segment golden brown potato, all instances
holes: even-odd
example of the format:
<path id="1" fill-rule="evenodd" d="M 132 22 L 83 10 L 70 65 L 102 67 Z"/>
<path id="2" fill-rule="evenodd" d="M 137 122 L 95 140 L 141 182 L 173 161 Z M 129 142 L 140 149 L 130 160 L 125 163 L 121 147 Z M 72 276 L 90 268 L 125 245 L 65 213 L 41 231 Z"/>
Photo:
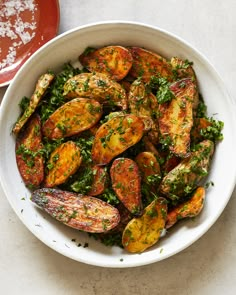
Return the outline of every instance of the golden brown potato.
<path id="1" fill-rule="evenodd" d="M 200 181 L 205 177 L 206 177 L 209 171 L 210 162 L 212 155 L 214 151 L 214 143 L 209 140 L 203 140 L 196 148 L 196 150 L 191 153 L 189 157 L 183 160 L 172 170 L 163 178 L 160 187 L 160 192 L 162 193 L 171 199 L 176 200 L 181 199 L 189 194 L 198 186 Z"/>
<path id="2" fill-rule="evenodd" d="M 142 209 L 141 192 L 141 179 L 138 167 L 136 163 L 132 160 L 128 158 L 119 158 L 115 159 L 111 167 L 110 172 L 112 183 L 112 187 L 116 194 L 118 198 L 123 204 L 131 213 L 135 215 L 139 215 Z"/>
<path id="3" fill-rule="evenodd" d="M 115 106 L 119 107 L 124 110 L 128 109 L 127 108 L 127 100 L 126 93 L 123 87 L 118 83 L 112 80 L 106 75 L 102 73 L 82 73 L 71 78 L 65 83 L 64 87 L 64 91 L 63 95 L 69 99 L 78 97 L 82 97 L 94 99 L 101 103 L 105 105 L 111 106 Z"/>
<path id="4" fill-rule="evenodd" d="M 185 60 L 185 61 L 177 57 L 173 57 L 170 62 L 173 68 L 173 69 L 177 75 L 176 79 L 190 78 L 195 85 L 196 87 L 197 90 L 197 87 L 198 89 L 196 76 L 191 63 L 189 61 Z M 195 94 L 193 98 L 193 110 L 195 114 L 195 112 L 198 106 L 199 102 L 199 95 L 198 91 L 195 91 Z"/>
<path id="5" fill-rule="evenodd" d="M 142 138 L 143 134 L 144 126 L 142 120 L 138 117 L 132 114 L 128 114 L 123 116 L 116 116 L 102 125 L 98 130 L 95 136 L 94 142 L 92 148 L 92 158 L 93 162 L 97 165 L 105 165 L 109 163 L 114 157 L 120 154 L 130 147 L 138 142 Z"/>
<path id="6" fill-rule="evenodd" d="M 182 203 L 174 208 L 170 211 L 168 212 L 167 216 L 166 227 L 167 229 L 171 227 L 177 222 L 182 219 L 187 218 L 192 218 L 197 216 L 202 210 L 204 205 L 205 195 L 205 191 L 204 187 L 198 187 L 194 192 L 192 197 L 188 200 L 187 201 Z"/>
<path id="7" fill-rule="evenodd" d="M 102 115 L 102 107 L 100 103 L 93 99 L 81 98 L 76 98 L 66 103 L 56 110 L 48 119 L 43 126 L 43 132 L 45 136 L 51 139 L 57 139 L 71 136 L 77 134 L 94 126 L 98 122 Z"/>
<path id="8" fill-rule="evenodd" d="M 43 149 L 42 138 L 41 125 L 41 121 L 40 117 L 35 113 L 25 125 L 26 128 L 19 133 L 16 142 L 16 148 L 15 146 L 16 154 L 16 160 L 19 171 L 24 182 L 29 188 L 33 188 L 38 187 L 44 178 L 44 160 L 43 155 L 39 152 Z"/>
<path id="9" fill-rule="evenodd" d="M 150 91 L 146 91 L 145 85 L 142 81 L 136 80 L 131 84 L 129 93 L 128 98 L 128 105 L 131 113 L 136 115 L 142 118 L 145 127 L 145 131 L 147 131 L 147 135 L 151 141 L 157 145 L 159 136 L 157 116 L 158 108 L 158 103 L 156 97 Z"/>
<path id="10" fill-rule="evenodd" d="M 189 152 L 190 140 L 190 135 L 191 129 L 193 125 L 193 114 L 192 110 L 193 98 L 195 94 L 196 88 L 194 83 L 189 78 L 185 78 L 187 79 L 180 80 L 174 83 L 170 86 L 170 90 L 174 93 L 175 97 L 169 102 L 164 103 L 159 105 L 159 126 L 160 132 L 163 138 L 171 142 L 169 147 L 171 152 L 180 157 L 184 157 L 188 156 Z"/>
<path id="11" fill-rule="evenodd" d="M 81 163 L 80 149 L 75 143 L 71 141 L 67 141 L 56 148 L 51 154 L 47 164 L 48 172 L 45 179 L 45 184 L 44 182 L 45 187 L 54 187 L 65 182 L 68 178 L 76 172 L 79 167 Z"/>
<path id="12" fill-rule="evenodd" d="M 122 244 L 125 249 L 126 250 L 133 253 L 138 253 L 142 252 L 156 243 L 159 239 L 163 229 L 164 229 L 166 220 L 167 212 L 167 206 L 165 198 L 159 198 L 155 200 L 146 207 L 142 216 L 137 218 L 133 218 L 127 225 L 124 230 L 122 238 Z"/>
<path id="13" fill-rule="evenodd" d="M 117 46 L 113 45 L 114 46 L 108 46 L 94 50 L 88 51 L 90 52 L 85 51 L 81 56 L 80 54 L 79 60 L 83 66 L 87 68 L 91 72 L 95 72 L 104 73 L 112 79 L 118 81 L 123 79 L 128 73 L 132 65 L 133 59 L 131 54 L 128 49 L 121 46 Z"/>
<path id="14" fill-rule="evenodd" d="M 149 82 L 152 75 L 153 76 L 164 77 L 171 81 L 173 80 L 173 74 L 171 65 L 168 63 L 166 59 L 159 55 L 155 53 L 139 47 L 129 47 L 129 49 L 133 57 L 133 65 L 129 73 L 135 78 L 141 77 L 144 82 Z"/>
<path id="15" fill-rule="evenodd" d="M 80 230 L 92 233 L 101 233 L 106 232 L 110 230 L 115 227 L 119 223 L 120 217 L 119 212 L 116 208 L 101 200 L 94 197 L 89 196 L 85 196 L 70 192 L 53 189 L 43 188 L 33 192 L 31 200 L 46 212 L 59 221 L 70 227 Z"/>
<path id="16" fill-rule="evenodd" d="M 196 76 L 192 66 L 192 63 L 186 60 L 183 60 L 178 57 L 172 57 L 170 61 L 170 63 L 172 66 L 175 72 L 177 77 L 175 77 L 179 79 L 188 78 L 192 78 L 192 80 L 195 80 L 196 78 Z"/>
<path id="17" fill-rule="evenodd" d="M 153 192 L 156 192 L 161 178 L 161 172 L 159 163 L 153 153 L 145 151 L 140 153 L 136 156 L 135 161 L 137 164 L 141 172 L 143 181 L 148 184 Z"/>
<path id="18" fill-rule="evenodd" d="M 89 190 L 88 195 L 92 196 L 96 196 L 102 194 L 104 191 L 107 185 L 108 178 L 108 174 L 106 168 L 100 166 L 96 166 L 96 165 L 92 167 L 93 175 L 93 180 L 90 191 Z"/>
<path id="19" fill-rule="evenodd" d="M 13 129 L 13 133 L 17 135 L 21 129 L 25 124 L 30 117 L 34 112 L 44 94 L 50 84 L 54 78 L 54 75 L 52 74 L 46 73 L 41 76 L 37 82 L 36 87 L 30 99 L 29 105 L 22 115 L 18 120 L 15 125 Z"/>

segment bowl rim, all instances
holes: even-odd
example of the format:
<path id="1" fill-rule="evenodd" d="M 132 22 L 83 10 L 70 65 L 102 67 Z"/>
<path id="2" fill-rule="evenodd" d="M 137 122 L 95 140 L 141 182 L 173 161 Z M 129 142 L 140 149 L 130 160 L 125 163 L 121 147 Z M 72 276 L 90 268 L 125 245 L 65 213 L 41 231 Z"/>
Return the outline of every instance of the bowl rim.
<path id="1" fill-rule="evenodd" d="M 231 106 L 232 104 L 231 115 L 236 108 L 236 102 L 230 97 L 222 79 L 214 67 L 204 55 L 197 49 L 189 43 L 176 35 L 158 27 L 140 22 L 128 21 L 113 20 L 111 21 L 107 21 L 95 22 L 84 25 L 78 26 L 63 33 L 53 38 L 41 47 L 29 58 L 18 72 L 9 86 L 3 98 L 0 108 L 0 126 L 2 123 L 2 115 L 7 104 L 7 98 L 11 92 L 15 80 L 17 80 L 24 68 L 28 66 L 35 57 L 37 55 L 48 47 L 57 42 L 57 40 L 62 39 L 69 35 L 81 30 L 94 27 L 110 25 L 129 25 L 143 27 L 158 31 L 163 34 L 168 36 L 190 48 L 194 52 L 205 62 L 210 69 L 217 80 L 222 86 L 226 99 Z M 25 226 L 40 240 L 46 245 L 55 251 L 63 255 L 76 261 L 96 266 L 115 268 L 124 268 L 142 266 L 160 261 L 172 256 L 182 251 L 194 243 L 208 231 L 220 216 L 231 198 L 236 182 L 236 169 L 235 169 L 232 182 L 231 187 L 227 190 L 230 192 L 225 200 L 224 204 L 212 220 L 201 232 L 192 239 L 168 255 L 165 254 L 160 257 L 154 257 L 145 262 L 138 263 L 134 262 L 118 263 L 115 261 L 109 265 L 99 262 L 88 261 L 82 257 L 76 257 L 67 253 L 66 251 L 55 249 L 49 241 L 41 236 L 35 229 L 34 227 L 29 225 L 11 201 L 7 193 L 7 185 L 3 179 L 2 173 L 0 173 L 0 181 L 4 193 L 8 201 L 18 217 Z M 235 126 L 236 126 L 236 120 L 234 116 L 231 116 Z M 234 132 L 234 141 L 236 138 L 236 129 Z M 234 156 L 235 160 L 236 156 Z"/>

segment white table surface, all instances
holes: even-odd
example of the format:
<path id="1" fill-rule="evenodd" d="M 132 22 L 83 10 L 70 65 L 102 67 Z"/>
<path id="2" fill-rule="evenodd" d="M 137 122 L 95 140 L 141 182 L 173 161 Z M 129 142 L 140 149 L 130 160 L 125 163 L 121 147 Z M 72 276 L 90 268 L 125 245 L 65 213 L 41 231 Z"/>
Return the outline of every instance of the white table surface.
<path id="1" fill-rule="evenodd" d="M 53 251 L 43 244 L 26 229 L 12 210 L 0 186 L 0 231 L 1 235 L 0 244 L 0 294 L 10 295 L 15 294 L 53 295 L 76 294 L 96 295 L 135 294 L 187 295 L 194 294 L 226 294 L 236 294 L 236 189 L 222 215 L 210 230 L 198 241 L 182 252 L 166 260 L 147 266 L 129 269 L 109 269 L 90 266 L 73 261 Z M 206 55 L 221 75 L 231 96 L 236 99 L 236 60 L 235 56 L 236 44 L 236 0 L 207 0 L 203 1 L 195 0 L 121 0 L 116 1 L 100 0 L 60 0 L 61 18 L 59 34 L 74 27 L 98 21 L 109 20 L 125 20 L 138 21 L 157 26 L 170 31 L 185 39 Z M 1 88 L 0 93 L 0 101 L 3 96 L 6 88 Z"/>

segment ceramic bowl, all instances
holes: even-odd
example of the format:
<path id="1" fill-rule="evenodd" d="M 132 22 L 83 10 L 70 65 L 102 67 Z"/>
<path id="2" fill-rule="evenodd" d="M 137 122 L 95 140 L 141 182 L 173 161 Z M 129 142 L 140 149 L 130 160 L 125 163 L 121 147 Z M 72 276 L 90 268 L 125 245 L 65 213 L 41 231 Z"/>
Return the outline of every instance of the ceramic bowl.
<path id="1" fill-rule="evenodd" d="M 9 87 L 1 104 L 0 123 L 0 176 L 2 187 L 9 202 L 19 218 L 34 235 L 49 247 L 60 253 L 77 261 L 93 265 L 108 267 L 131 267 L 145 265 L 162 260 L 174 255 L 189 246 L 201 237 L 213 225 L 224 209 L 233 191 L 236 177 L 236 164 L 235 150 L 236 142 L 235 106 L 228 95 L 222 80 L 207 59 L 196 49 L 183 40 L 170 33 L 155 27 L 133 22 L 105 22 L 79 27 L 62 34 L 50 41 L 37 51 L 24 65 L 19 71 Z M 214 156 L 210 174 L 206 181 L 211 181 L 215 184 L 207 192 L 205 207 L 199 216 L 194 220 L 186 220 L 173 227 L 166 236 L 161 239 L 158 243 L 141 254 L 131 254 L 118 247 L 107 247 L 90 237 L 86 234 L 72 229 L 59 223 L 37 208 L 30 200 L 30 193 L 23 183 L 17 168 L 15 157 L 15 139 L 11 134 L 11 129 L 19 114 L 19 102 L 23 96 L 31 96 L 37 80 L 40 75 L 49 69 L 56 71 L 60 69 L 64 63 L 69 61 L 73 63 L 78 61 L 78 57 L 87 46 L 100 47 L 110 44 L 126 45 L 144 47 L 168 58 L 175 56 L 192 61 L 198 79 L 200 90 L 208 107 L 208 114 L 224 122 L 224 140 L 217 145 L 216 152 Z"/>

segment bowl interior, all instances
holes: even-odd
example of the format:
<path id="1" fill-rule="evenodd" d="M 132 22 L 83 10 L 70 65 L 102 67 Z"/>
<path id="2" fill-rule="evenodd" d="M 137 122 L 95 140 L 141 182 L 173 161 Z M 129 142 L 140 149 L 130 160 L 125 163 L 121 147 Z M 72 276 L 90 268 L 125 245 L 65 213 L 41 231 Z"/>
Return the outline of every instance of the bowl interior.
<path id="1" fill-rule="evenodd" d="M 129 267 L 147 264 L 161 260 L 180 252 L 195 241 L 205 233 L 217 219 L 225 207 L 232 193 L 235 183 L 236 167 L 231 163 L 235 163 L 235 122 L 233 112 L 234 108 L 222 82 L 215 70 L 203 56 L 184 41 L 162 30 L 141 24 L 122 22 L 112 22 L 89 25 L 75 29 L 59 36 L 45 45 L 32 56 L 20 70 L 11 84 L 2 102 L 0 117 L 0 178 L 5 193 L 14 210 L 21 220 L 33 234 L 50 247 L 62 254 L 75 260 L 94 265 L 110 267 Z M 85 234 L 69 228 L 55 221 L 32 204 L 30 200 L 30 193 L 23 184 L 16 165 L 15 156 L 15 140 L 11 133 L 11 129 L 19 114 L 18 104 L 23 96 L 31 96 L 35 83 L 39 76 L 49 69 L 57 71 L 61 68 L 63 64 L 69 61 L 76 63 L 79 55 L 87 46 L 98 47 L 110 44 L 125 45 L 134 45 L 152 50 L 168 58 L 175 56 L 193 61 L 201 92 L 208 107 L 208 115 L 225 122 L 224 132 L 224 140 L 217 145 L 210 174 L 207 181 L 213 181 L 214 185 L 208 190 L 205 207 L 201 214 L 194 221 L 186 220 L 177 225 L 153 247 L 141 254 L 130 254 L 117 247 L 106 247 Z"/>

